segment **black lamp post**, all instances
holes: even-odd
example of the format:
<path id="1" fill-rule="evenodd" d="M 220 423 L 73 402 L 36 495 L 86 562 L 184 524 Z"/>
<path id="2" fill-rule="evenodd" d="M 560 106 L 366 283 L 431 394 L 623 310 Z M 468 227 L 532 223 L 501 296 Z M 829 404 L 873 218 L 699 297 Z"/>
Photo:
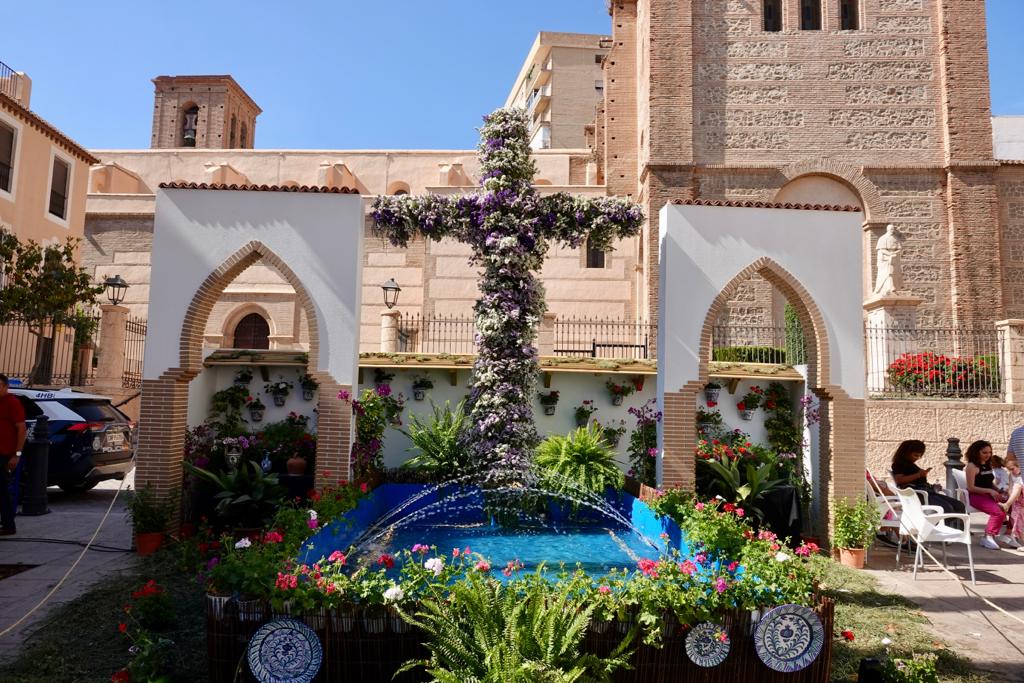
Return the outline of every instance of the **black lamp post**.
<path id="1" fill-rule="evenodd" d="M 398 296 L 401 290 L 401 289 L 394 279 L 390 279 L 381 286 L 384 294 L 384 301 L 385 305 L 388 309 L 392 309 L 397 303 Z"/>
<path id="2" fill-rule="evenodd" d="M 129 286 L 119 274 L 112 277 L 108 277 L 104 282 L 106 289 L 106 294 L 112 305 L 118 305 L 124 300 L 125 291 Z"/>

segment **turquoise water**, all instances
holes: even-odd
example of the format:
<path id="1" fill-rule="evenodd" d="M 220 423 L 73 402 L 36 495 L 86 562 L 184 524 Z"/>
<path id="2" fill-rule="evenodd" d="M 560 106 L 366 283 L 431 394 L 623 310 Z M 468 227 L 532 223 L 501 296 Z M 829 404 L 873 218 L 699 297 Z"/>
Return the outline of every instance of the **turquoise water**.
<path id="1" fill-rule="evenodd" d="M 544 527 L 508 529 L 487 524 L 450 526 L 431 524 L 420 526 L 411 525 L 397 529 L 383 551 L 393 553 L 420 544 L 437 547 L 438 553 L 450 557 L 454 548 L 467 549 L 489 560 L 494 570 L 502 570 L 510 561 L 517 560 L 524 565 L 524 571 L 532 571 L 542 562 L 550 569 L 557 569 L 562 562 L 569 570 L 579 565 L 583 570 L 594 576 L 605 574 L 613 568 L 635 569 L 637 560 L 642 558 L 657 559 L 659 555 L 658 549 L 629 530 L 610 526 L 570 526 L 554 529 Z"/>

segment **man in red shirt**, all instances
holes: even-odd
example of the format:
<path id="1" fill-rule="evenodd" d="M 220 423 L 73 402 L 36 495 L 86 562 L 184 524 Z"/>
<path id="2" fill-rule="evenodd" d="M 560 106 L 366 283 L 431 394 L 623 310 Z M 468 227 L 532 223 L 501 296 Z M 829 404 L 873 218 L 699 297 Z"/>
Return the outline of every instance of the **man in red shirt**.
<path id="1" fill-rule="evenodd" d="M 7 375 L 0 374 L 0 527 L 0 536 L 15 534 L 15 506 L 10 487 L 12 478 L 19 461 L 26 437 L 26 430 L 24 410 L 19 399 L 8 392 L 9 382 Z"/>

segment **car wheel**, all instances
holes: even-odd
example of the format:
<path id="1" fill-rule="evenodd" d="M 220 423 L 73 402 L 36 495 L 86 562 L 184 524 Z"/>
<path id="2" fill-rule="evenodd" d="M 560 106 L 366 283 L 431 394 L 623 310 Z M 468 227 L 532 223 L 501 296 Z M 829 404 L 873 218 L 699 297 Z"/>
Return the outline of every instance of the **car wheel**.
<path id="1" fill-rule="evenodd" d="M 99 482 L 94 480 L 92 481 L 82 481 L 70 483 L 59 483 L 58 486 L 64 491 L 70 493 L 80 493 L 88 491 L 95 487 Z"/>

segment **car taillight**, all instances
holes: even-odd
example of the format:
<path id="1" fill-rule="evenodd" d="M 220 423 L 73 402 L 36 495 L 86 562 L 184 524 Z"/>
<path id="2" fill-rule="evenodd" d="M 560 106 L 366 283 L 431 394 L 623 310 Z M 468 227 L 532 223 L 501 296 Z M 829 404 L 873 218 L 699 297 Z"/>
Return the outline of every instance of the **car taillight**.
<path id="1" fill-rule="evenodd" d="M 103 429 L 105 425 L 103 423 L 91 422 L 84 422 L 80 423 L 76 423 L 67 427 L 66 431 L 71 432 L 82 432 L 90 430 L 99 430 Z"/>

